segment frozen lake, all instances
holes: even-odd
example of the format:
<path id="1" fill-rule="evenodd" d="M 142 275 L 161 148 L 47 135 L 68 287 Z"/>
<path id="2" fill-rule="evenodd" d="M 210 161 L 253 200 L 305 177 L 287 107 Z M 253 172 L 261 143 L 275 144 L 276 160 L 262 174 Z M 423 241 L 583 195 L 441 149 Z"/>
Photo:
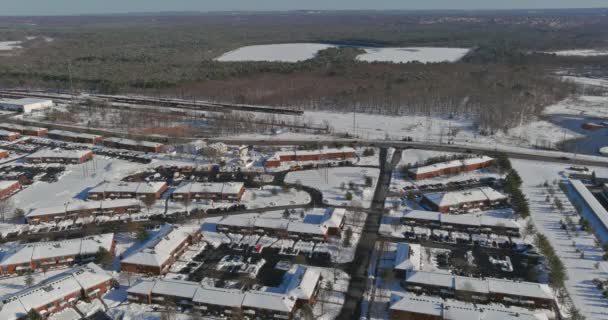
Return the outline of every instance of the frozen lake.
<path id="1" fill-rule="evenodd" d="M 357 56 L 357 59 L 361 61 L 374 62 L 382 62 L 405 63 L 417 61 L 423 63 L 455 62 L 463 58 L 470 50 L 466 48 L 451 48 L 429 47 L 403 47 L 401 48 L 365 48 L 366 53 Z"/>

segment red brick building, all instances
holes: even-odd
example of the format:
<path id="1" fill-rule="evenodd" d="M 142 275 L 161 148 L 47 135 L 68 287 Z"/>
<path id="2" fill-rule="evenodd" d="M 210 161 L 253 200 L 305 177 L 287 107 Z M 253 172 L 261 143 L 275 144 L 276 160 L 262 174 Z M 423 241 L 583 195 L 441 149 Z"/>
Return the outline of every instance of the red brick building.
<path id="1" fill-rule="evenodd" d="M 125 258 L 121 261 L 121 271 L 128 272 L 146 274 L 162 275 L 167 273 L 172 265 L 183 253 L 191 244 L 199 241 L 201 235 L 197 227 L 178 227 L 167 224 L 151 239 L 137 252 Z"/>
<path id="2" fill-rule="evenodd" d="M 50 163 L 73 164 L 81 164 L 85 162 L 89 161 L 93 159 L 93 151 L 89 150 L 55 150 L 45 149 L 36 152 L 32 154 L 25 157 L 26 162 L 31 163 Z"/>
<path id="3" fill-rule="evenodd" d="M 21 185 L 19 181 L 0 181 L 0 199 L 4 199 L 9 197 L 20 190 L 21 190 Z"/>
<path id="4" fill-rule="evenodd" d="M 408 172 L 409 177 L 415 180 L 421 180 L 446 175 L 457 174 L 463 172 L 467 172 L 476 170 L 491 166 L 493 163 L 493 158 L 485 156 L 481 156 L 459 160 L 455 160 L 433 164 L 431 165 L 418 167 L 409 169 Z"/>
<path id="5" fill-rule="evenodd" d="M 9 131 L 0 129 L 0 140 L 11 141 L 13 141 L 19 138 L 20 136 L 21 135 L 17 132 Z"/>
<path id="6" fill-rule="evenodd" d="M 0 159 L 8 158 L 10 154 L 9 151 L 0 149 Z"/>
<path id="7" fill-rule="evenodd" d="M 25 216 L 27 223 L 32 224 L 37 224 L 43 222 L 60 221 L 66 219 L 76 219 L 82 217 L 103 215 L 104 216 L 112 216 L 118 214 L 136 213 L 141 210 L 140 202 L 133 199 L 120 199 L 116 200 L 93 201 L 69 203 L 65 206 L 58 206 L 38 208 L 28 212 Z"/>
<path id="8" fill-rule="evenodd" d="M 229 182 L 223 183 L 185 183 L 176 188 L 171 195 L 173 200 L 178 201 L 185 199 L 188 199 L 192 201 L 206 200 L 225 201 L 240 201 L 245 191 L 244 183 L 240 182 Z"/>
<path id="9" fill-rule="evenodd" d="M 60 140 L 69 142 L 82 143 L 94 144 L 101 143 L 104 137 L 97 135 L 84 133 L 80 133 L 68 131 L 60 130 L 51 130 L 47 133 L 47 137 L 51 139 Z"/>
<path id="10" fill-rule="evenodd" d="M 344 148 L 340 149 L 305 150 L 299 150 L 280 152 L 275 153 L 272 157 L 266 160 L 265 165 L 267 167 L 279 167 L 282 163 L 289 162 L 313 162 L 325 160 L 347 160 L 356 158 L 356 151 L 351 148 Z"/>
<path id="11" fill-rule="evenodd" d="M 160 143 L 148 141 L 138 141 L 129 139 L 117 138 L 105 138 L 103 141 L 103 145 L 107 147 L 121 149 L 136 151 L 145 152 L 150 152 L 159 153 L 165 151 L 165 145 Z"/>
<path id="12" fill-rule="evenodd" d="M 9 123 L 0 123 L 0 129 L 6 130 L 9 131 L 14 131 L 20 133 L 21 135 L 38 136 L 43 136 L 47 134 L 48 133 L 48 129 L 39 127 L 25 126 L 17 124 Z"/>
<path id="13" fill-rule="evenodd" d="M 88 198 L 92 200 L 117 199 L 134 198 L 140 199 L 145 198 L 149 198 L 160 199 L 162 195 L 167 189 L 167 182 L 126 182 L 120 181 L 118 182 L 106 182 L 88 191 Z"/>

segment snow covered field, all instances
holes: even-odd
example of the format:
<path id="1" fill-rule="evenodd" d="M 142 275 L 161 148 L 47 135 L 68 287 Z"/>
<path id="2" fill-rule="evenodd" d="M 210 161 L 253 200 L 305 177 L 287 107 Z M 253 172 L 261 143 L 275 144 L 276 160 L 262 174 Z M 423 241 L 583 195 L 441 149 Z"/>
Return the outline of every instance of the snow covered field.
<path id="1" fill-rule="evenodd" d="M 409 136 L 418 141 L 441 142 L 446 143 L 450 140 L 459 144 L 480 144 L 490 146 L 532 147 L 536 146 L 551 147 L 565 139 L 580 138 L 579 134 L 543 120 L 534 120 L 509 130 L 506 134 L 501 132 L 491 136 L 482 136 L 477 133 L 472 119 L 462 118 L 449 119 L 445 117 L 435 116 L 396 116 L 356 113 L 344 113 L 317 111 L 315 112 L 305 112 L 305 116 L 317 124 L 326 120 L 336 133 L 348 133 L 366 139 L 382 139 L 386 138 L 398 140 L 404 137 Z M 448 136 L 451 128 L 452 135 Z M 353 117 L 355 126 L 353 129 Z"/>
<path id="2" fill-rule="evenodd" d="M 8 51 L 21 48 L 21 41 L 0 41 L 0 51 Z"/>
<path id="3" fill-rule="evenodd" d="M 594 86 L 601 87 L 608 87 L 608 80 L 602 79 L 583 77 L 567 76 L 563 76 L 562 79 L 567 81 L 571 81 L 578 84 Z"/>
<path id="4" fill-rule="evenodd" d="M 417 61 L 423 63 L 456 62 L 465 56 L 470 50 L 465 48 L 450 48 L 428 47 L 403 47 L 401 48 L 366 48 L 364 49 L 366 53 L 357 56 L 357 60 L 371 62 L 383 62 L 404 63 Z"/>
<path id="5" fill-rule="evenodd" d="M 551 204 L 544 201 L 548 194 L 547 189 L 539 186 L 547 180 L 550 184 L 555 180 L 562 179 L 566 165 L 554 164 L 533 161 L 519 160 L 513 160 L 513 165 L 523 180 L 523 191 L 529 199 L 531 216 L 538 231 L 546 235 L 567 269 L 567 273 L 569 278 L 566 282 L 566 287 L 577 308 L 589 319 L 608 319 L 608 314 L 605 310 L 608 306 L 608 299 L 602 297 L 602 292 L 596 288 L 592 281 L 595 277 L 605 279 L 608 274 L 601 268 L 595 269 L 595 263 L 605 264 L 602 260 L 602 251 L 595 243 L 594 236 L 590 235 L 585 232 L 579 232 L 577 236 L 572 231 L 569 235 L 560 228 L 560 222 L 565 216 L 557 210 L 551 208 Z M 572 212 L 574 208 L 566 196 L 561 191 L 557 185 L 553 185 L 556 195 L 564 205 L 564 212 Z M 608 176 L 608 168 L 589 168 L 595 171 L 599 177 Z M 580 252 L 584 252 L 584 258 L 581 258 Z"/>
<path id="6" fill-rule="evenodd" d="M 331 205 L 357 205 L 363 207 L 369 207 L 372 199 L 379 172 L 379 169 L 371 168 L 346 167 L 297 171 L 288 173 L 285 179 L 286 183 L 301 183 L 302 185 L 317 189 L 322 192 L 324 203 Z M 364 187 L 366 175 L 372 178 L 372 183 L 371 187 Z M 345 195 L 350 191 L 352 195 L 352 200 L 346 200 Z M 357 190 L 349 190 L 350 183 L 354 184 Z"/>
<path id="7" fill-rule="evenodd" d="M 567 99 L 556 104 L 546 107 L 543 113 L 548 115 L 555 114 L 576 115 L 592 117 L 604 117 L 608 118 L 608 97 L 600 96 L 580 96 Z M 605 82 L 608 86 L 608 81 Z"/>
<path id="8" fill-rule="evenodd" d="M 242 47 L 224 54 L 215 59 L 218 61 L 225 62 L 248 61 L 262 61 L 285 62 L 297 62 L 314 58 L 318 51 L 333 47 L 332 45 L 313 43 L 288 43 L 284 44 L 257 45 Z"/>
<path id="9" fill-rule="evenodd" d="M 550 52 L 549 53 L 555 54 L 559 56 L 579 56 L 584 57 L 599 56 L 608 55 L 608 49 L 575 49 L 573 50 L 566 50 Z"/>

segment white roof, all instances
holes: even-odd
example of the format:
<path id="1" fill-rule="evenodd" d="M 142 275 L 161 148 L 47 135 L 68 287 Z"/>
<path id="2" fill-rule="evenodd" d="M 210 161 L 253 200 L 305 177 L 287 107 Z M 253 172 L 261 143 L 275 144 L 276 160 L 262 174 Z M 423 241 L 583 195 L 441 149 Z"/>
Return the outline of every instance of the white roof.
<path id="1" fill-rule="evenodd" d="M 141 279 L 141 281 L 130 287 L 127 291 L 127 293 L 132 293 L 145 295 L 149 295 L 152 291 L 156 282 L 159 281 L 163 281 L 165 280 L 157 279 L 159 280 L 151 279 Z"/>
<path id="2" fill-rule="evenodd" d="M 338 228 L 341 226 L 341 222 L 343 221 L 346 211 L 344 208 L 326 208 L 324 214 L 322 221 L 323 226 L 327 227 L 328 228 Z"/>
<path id="3" fill-rule="evenodd" d="M 528 282 L 522 282 L 505 280 L 497 279 L 488 279 L 489 286 L 489 290 L 494 293 L 500 293 L 510 295 L 529 297 L 535 298 L 548 299 L 554 299 L 553 295 L 548 285 L 544 284 Z"/>
<path id="4" fill-rule="evenodd" d="M 608 212 L 602 205 L 580 180 L 570 179 L 569 181 L 577 192 L 591 209 L 594 214 L 601 222 L 605 228 L 608 228 Z"/>
<path id="5" fill-rule="evenodd" d="M 494 201 L 506 199 L 506 196 L 495 190 L 489 187 L 483 187 L 481 188 L 477 188 L 460 191 L 441 193 L 428 193 L 424 195 L 424 197 L 439 207 L 445 207 L 456 206 L 465 203 L 473 202 Z"/>
<path id="6" fill-rule="evenodd" d="M 44 103 L 52 103 L 52 100 L 48 99 L 35 98 L 31 98 L 27 97 L 29 98 L 8 99 L 0 100 L 0 104 L 5 104 L 20 105 L 22 106 L 31 104 Z"/>
<path id="7" fill-rule="evenodd" d="M 454 276 L 450 274 L 434 272 L 417 271 L 407 272 L 406 278 L 406 282 L 430 285 L 441 287 L 449 288 L 461 291 L 470 291 L 482 293 L 498 293 L 502 294 L 537 298 L 544 299 L 553 299 L 553 295 L 549 287 L 545 284 L 497 279 L 481 279 L 469 277 Z"/>
<path id="8" fill-rule="evenodd" d="M 99 193 L 103 192 L 108 193 L 157 193 L 166 186 L 166 182 L 129 182 L 118 181 L 114 182 L 107 182 L 93 188 L 88 191 L 90 193 Z"/>
<path id="9" fill-rule="evenodd" d="M 418 244 L 399 243 L 397 244 L 395 261 L 394 265 L 394 269 L 399 270 L 415 270 L 416 266 L 410 258 L 413 253 L 417 251 L 419 253 L 422 247 Z"/>
<path id="10" fill-rule="evenodd" d="M 407 171 L 414 174 L 421 174 L 443 170 L 448 169 L 460 167 L 467 165 L 471 165 L 480 164 L 488 162 L 493 161 L 493 158 L 486 156 L 479 156 L 461 160 L 453 160 L 415 168 L 411 168 Z"/>
<path id="11" fill-rule="evenodd" d="M 115 200 L 91 201 L 72 202 L 67 205 L 67 211 L 71 212 L 83 209 L 111 209 L 115 208 L 135 206 L 139 205 L 138 201 L 134 199 L 117 199 Z M 66 212 L 66 206 L 54 206 L 52 207 L 36 208 L 25 215 L 29 218 L 37 216 L 53 215 L 57 215 Z"/>
<path id="12" fill-rule="evenodd" d="M 271 293 L 258 291 L 251 291 L 246 293 L 242 305 L 244 307 L 248 307 L 257 309 L 261 309 L 277 311 L 282 312 L 290 312 L 294 309 L 296 301 L 294 297 L 287 296 L 280 294 Z"/>
<path id="13" fill-rule="evenodd" d="M 43 149 L 31 154 L 26 156 L 26 158 L 68 158 L 79 159 L 84 156 L 92 152 L 91 150 L 78 150 L 56 149 L 53 150 L 49 149 Z"/>
<path id="14" fill-rule="evenodd" d="M 0 136 L 6 136 L 18 134 L 17 132 L 9 131 L 0 129 Z"/>
<path id="15" fill-rule="evenodd" d="M 426 296 L 418 296 L 407 293 L 395 293 L 391 293 L 390 302 L 390 309 L 435 317 L 439 317 L 445 320 L 548 320 L 547 315 L 541 311 L 537 312 L 518 307 L 504 307 L 497 305 L 477 305 L 470 303 L 449 299 L 444 300 L 438 297 Z"/>
<path id="16" fill-rule="evenodd" d="M 219 305 L 229 307 L 240 307 L 243 303 L 245 297 L 244 293 L 238 290 L 232 290 L 217 288 L 206 288 L 200 287 L 196 292 L 192 300 L 197 303 L 216 305 Z"/>
<path id="17" fill-rule="evenodd" d="M 163 281 L 157 281 L 152 289 L 152 293 L 155 294 L 166 296 L 180 297 L 185 298 L 192 299 L 195 293 L 199 286 L 196 282 L 183 281 L 179 280 L 166 279 Z"/>
<path id="18" fill-rule="evenodd" d="M 199 227 L 195 226 L 184 226 L 176 227 L 169 224 L 165 224 L 154 237 L 147 241 L 147 243 L 137 252 L 127 257 L 120 262 L 125 263 L 152 266 L 161 266 L 169 259 L 171 255 L 189 236 L 198 231 Z"/>
<path id="19" fill-rule="evenodd" d="M 84 133 L 80 133 L 62 130 L 52 130 L 48 131 L 48 135 L 49 134 L 67 137 L 77 138 L 90 139 L 97 139 L 102 137 L 103 136 L 92 134 Z"/>
<path id="20" fill-rule="evenodd" d="M 196 193 L 202 193 L 225 194 L 238 194 L 243 187 L 244 187 L 244 183 L 240 182 L 227 182 L 225 183 L 185 183 L 176 188 L 173 193 L 179 194 Z"/>
<path id="21" fill-rule="evenodd" d="M 97 235 L 76 239 L 56 241 L 31 243 L 20 245 L 13 251 L 6 254 L 0 262 L 0 266 L 13 265 L 17 264 L 28 263 L 33 260 L 37 260 L 57 257 L 95 254 L 101 246 L 110 252 L 114 237 L 113 233 L 107 234 Z"/>
<path id="22" fill-rule="evenodd" d="M 110 137 L 104 139 L 104 141 L 106 141 L 119 144 L 133 146 L 138 146 L 155 147 L 159 147 L 163 145 L 163 144 L 155 142 L 147 141 L 138 141 L 129 139 Z"/>
<path id="23" fill-rule="evenodd" d="M 457 215 L 443 214 L 438 212 L 419 210 L 414 210 L 403 213 L 403 218 L 414 220 L 425 220 L 434 221 L 447 224 L 465 225 L 479 227 L 501 227 L 515 229 L 519 229 L 520 225 L 516 221 L 511 219 L 494 217 L 482 215 L 468 214 L 461 214 Z"/>
<path id="24" fill-rule="evenodd" d="M 11 187 L 20 182 L 16 180 L 10 180 L 8 181 L 0 181 L 0 190 L 3 190 Z"/>
<path id="25" fill-rule="evenodd" d="M 74 293 L 79 294 L 82 289 L 86 290 L 102 282 L 109 281 L 112 277 L 106 272 L 93 263 L 91 263 L 85 266 L 75 267 L 45 280 L 33 287 L 18 292 L 5 299 L 6 302 L 0 313 L 2 319 L 16 319 L 25 310 L 30 310 L 45 306 L 52 302 Z M 17 303 L 23 307 L 18 307 Z"/>
<path id="26" fill-rule="evenodd" d="M 323 235 L 327 234 L 327 227 L 323 225 L 305 223 L 303 222 L 290 222 L 288 225 L 287 231 L 293 233 L 312 234 L 319 235 Z"/>
<path id="27" fill-rule="evenodd" d="M 0 123 L 0 128 L 5 128 L 5 129 L 21 131 L 26 130 L 34 130 L 32 131 L 46 130 L 46 128 L 30 126 L 26 126 L 17 124 L 9 123 Z"/>

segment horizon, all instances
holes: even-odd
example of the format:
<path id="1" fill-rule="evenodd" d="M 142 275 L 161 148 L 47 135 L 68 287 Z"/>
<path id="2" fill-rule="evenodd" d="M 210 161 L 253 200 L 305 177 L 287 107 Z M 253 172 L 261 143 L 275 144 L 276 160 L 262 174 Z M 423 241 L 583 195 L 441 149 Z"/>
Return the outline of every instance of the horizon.
<path id="1" fill-rule="evenodd" d="M 0 16 L 75 16 L 120 15 L 182 13 L 210 14 L 215 13 L 246 13 L 299 12 L 313 11 L 326 12 L 352 12 L 373 11 L 378 12 L 399 11 L 415 12 L 426 11 L 452 11 L 459 12 L 482 11 L 556 10 L 608 9 L 608 5 L 605 1 L 591 0 L 578 1 L 564 0 L 514 0 L 507 3 L 475 0 L 460 0 L 456 2 L 445 0 L 428 0 L 423 3 L 416 1 L 386 0 L 378 0 L 372 3 L 366 0 L 352 0 L 346 3 L 334 0 L 310 0 L 303 4 L 293 0 L 262 0 L 254 2 L 250 2 L 243 0 L 227 0 L 220 3 L 202 3 L 192 0 L 178 0 L 167 2 L 160 0 L 136 0 L 123 3 L 118 0 L 109 0 L 102 2 L 86 2 L 78 0 L 58 0 L 50 2 L 41 2 L 34 0 L 0 0 L 4 11 Z"/>

